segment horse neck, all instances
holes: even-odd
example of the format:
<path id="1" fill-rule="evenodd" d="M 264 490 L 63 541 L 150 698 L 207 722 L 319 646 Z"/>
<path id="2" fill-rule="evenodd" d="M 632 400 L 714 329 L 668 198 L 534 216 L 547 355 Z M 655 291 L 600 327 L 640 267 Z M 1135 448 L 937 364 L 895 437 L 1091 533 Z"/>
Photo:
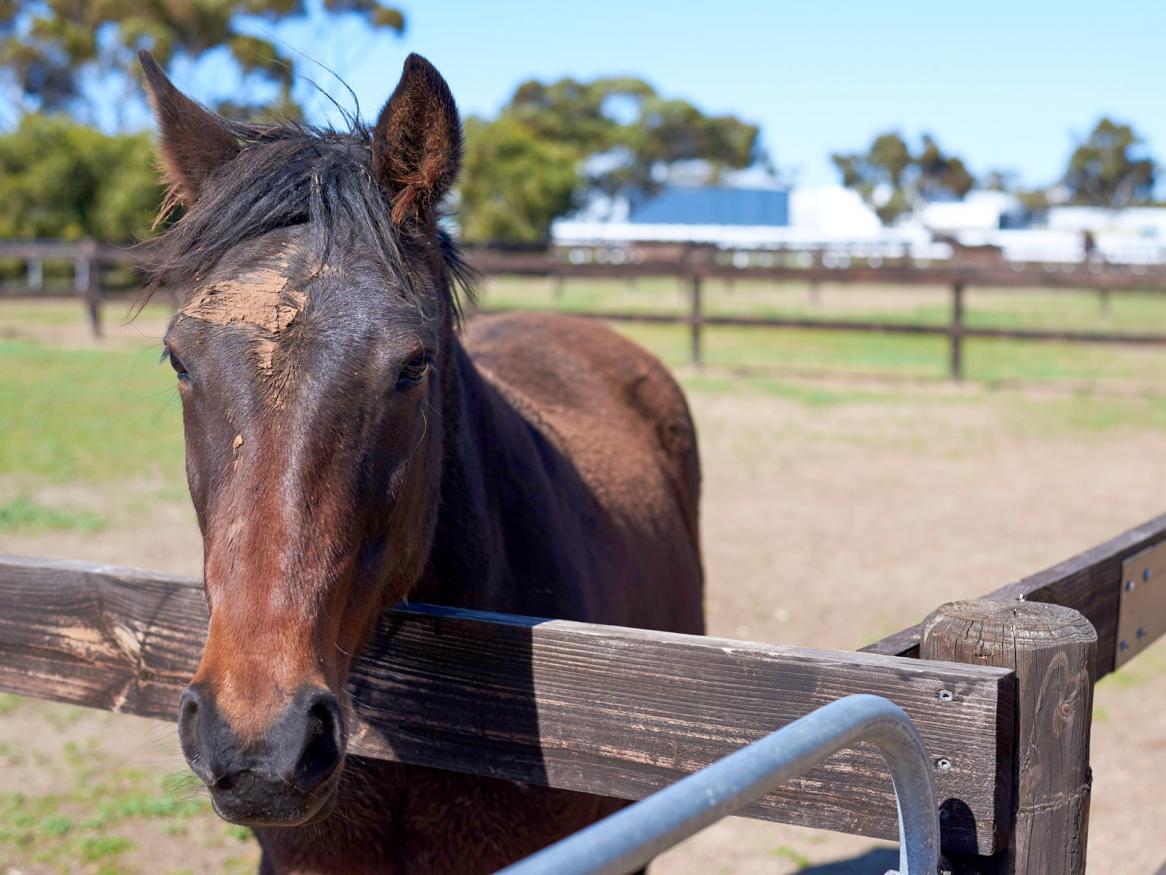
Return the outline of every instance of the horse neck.
<path id="1" fill-rule="evenodd" d="M 518 425 L 518 415 L 483 378 L 455 333 L 451 332 L 441 373 L 443 441 L 439 510 L 435 533 L 425 573 L 410 595 L 414 600 L 479 609 L 497 603 L 493 594 L 507 523 L 491 506 L 498 479 L 506 477 L 513 465 L 513 448 L 509 447 L 506 434 Z"/>

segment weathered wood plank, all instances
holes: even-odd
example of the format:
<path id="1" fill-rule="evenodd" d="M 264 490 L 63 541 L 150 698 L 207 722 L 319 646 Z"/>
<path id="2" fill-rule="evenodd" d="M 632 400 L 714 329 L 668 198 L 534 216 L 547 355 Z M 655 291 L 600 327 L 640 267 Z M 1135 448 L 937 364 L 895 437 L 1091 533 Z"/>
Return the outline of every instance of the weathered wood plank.
<path id="1" fill-rule="evenodd" d="M 1094 663 L 1094 681 L 1114 670 L 1122 577 L 1122 564 L 1124 560 L 1166 539 L 1166 513 L 1062 562 L 987 594 L 984 599 L 1013 601 L 1020 600 L 1061 605 L 1078 611 L 1092 624 L 1098 635 L 1097 657 Z M 921 627 L 916 625 L 862 648 L 862 652 L 884 655 L 912 656 L 918 653 Z"/>
<path id="2" fill-rule="evenodd" d="M 583 278 L 622 278 L 642 276 L 690 276 L 697 273 L 706 279 L 877 284 L 908 289 L 916 285 L 949 286 L 956 280 L 978 288 L 1038 288 L 1054 290 L 1114 290 L 1156 293 L 1166 290 L 1166 271 L 1158 266 L 1148 269 L 1126 268 L 1111 264 L 1099 269 L 1077 265 L 1067 269 L 1052 269 L 1040 264 L 1003 263 L 997 266 L 930 262 L 925 266 L 907 259 L 893 262 L 889 261 L 878 267 L 859 265 L 844 267 L 775 265 L 739 267 L 699 258 L 689 261 L 679 258 L 617 263 L 596 261 L 573 263 L 550 254 L 519 254 L 486 249 L 470 249 L 465 253 L 470 264 L 483 273 L 494 275 L 546 276 L 555 274 Z"/>
<path id="3" fill-rule="evenodd" d="M 472 248 L 465 250 L 469 263 L 482 272 L 500 275 L 516 275 L 630 279 L 641 276 L 699 276 L 732 282 L 739 279 L 780 282 L 815 282 L 877 284 L 906 289 L 916 285 L 950 286 L 955 280 L 980 288 L 1033 288 L 1079 290 L 1115 290 L 1156 294 L 1166 291 L 1166 271 L 1160 265 L 1144 266 L 1065 264 L 1052 265 L 1001 261 L 997 263 L 917 262 L 907 258 L 887 258 L 879 267 L 859 264 L 846 267 L 827 267 L 821 264 L 798 266 L 787 264 L 739 267 L 711 259 L 712 247 L 698 247 L 691 258 L 658 258 L 641 261 L 573 263 L 554 253 Z M 12 259 L 72 259 L 83 244 L 69 241 L 13 241 L 0 241 L 0 257 Z M 137 255 L 132 248 L 98 243 L 95 249 L 103 262 L 133 264 Z M 822 253 L 806 250 L 802 253 L 820 257 Z"/>
<path id="4" fill-rule="evenodd" d="M 388 615 L 354 674 L 351 689 L 363 723 L 353 734 L 352 751 L 364 755 L 634 799 L 661 787 L 833 699 L 858 691 L 886 695 L 914 719 L 932 755 L 951 764 L 937 775 L 940 797 L 946 804 L 945 847 L 988 853 L 998 845 L 996 811 L 1011 789 L 994 781 L 998 761 L 1012 762 L 1012 673 L 1000 669 L 816 650 L 412 605 Z M 0 690 L 172 720 L 178 697 L 201 652 L 207 613 L 198 582 L 129 569 L 0 556 Z M 748 810 L 748 816 L 891 838 L 898 832 L 890 777 L 875 750 L 846 751 Z"/>
<path id="5" fill-rule="evenodd" d="M 1089 755 L 1093 689 L 1089 668 L 1096 655 L 1097 634 L 1087 620 L 1075 610 L 1052 604 L 981 599 L 943 605 L 923 621 L 922 657 L 1007 667 L 1017 672 L 1017 755 L 1012 785 L 1018 790 L 1013 804 L 1015 823 L 1009 848 L 990 859 L 953 859 L 956 871 L 987 875 L 1083 875 L 1085 869 L 1088 817 L 1091 786 Z"/>
<path id="6" fill-rule="evenodd" d="M 570 311 L 571 316 L 601 321 L 686 325 L 691 328 L 710 327 L 749 327 L 753 328 L 935 336 L 987 339 L 1004 339 L 1066 343 L 1166 346 L 1166 334 L 1160 333 L 1054 331 L 1017 329 L 996 329 L 965 327 L 956 332 L 951 325 L 934 325 L 841 319 L 730 316 L 720 315 L 652 313 L 632 311 L 605 310 L 601 311 Z M 486 303 L 476 311 L 482 314 L 502 314 L 522 311 L 512 307 L 494 307 Z"/>
<path id="7" fill-rule="evenodd" d="M 910 658 L 918 658 L 921 632 L 921 625 L 917 624 L 894 633 L 884 638 L 860 648 L 859 652 L 888 656 L 898 656 Z"/>

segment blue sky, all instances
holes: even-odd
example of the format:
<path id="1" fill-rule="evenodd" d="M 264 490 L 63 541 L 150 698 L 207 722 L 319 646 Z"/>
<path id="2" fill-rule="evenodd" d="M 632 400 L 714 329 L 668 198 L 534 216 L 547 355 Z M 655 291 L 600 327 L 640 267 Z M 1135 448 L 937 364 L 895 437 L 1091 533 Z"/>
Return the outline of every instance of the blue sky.
<path id="1" fill-rule="evenodd" d="M 983 0 L 977 3 L 852 0 L 848 3 L 729 0 L 696 3 L 594 0 L 584 3 L 534 2 L 530 0 L 400 0 L 409 22 L 406 35 L 370 34 L 353 19 L 330 27 L 317 21 L 285 24 L 274 31 L 283 42 L 337 69 L 355 90 L 365 116 L 374 116 L 395 83 L 404 55 L 414 50 L 431 59 L 445 75 L 464 113 L 493 114 L 522 79 L 634 74 L 649 79 L 663 94 L 688 98 L 707 111 L 732 112 L 761 124 L 765 144 L 781 170 L 803 185 L 835 182 L 829 152 L 862 148 L 876 132 L 894 127 L 911 136 L 927 130 L 981 173 L 994 168 L 1016 170 L 1027 185 L 1045 184 L 1060 175 L 1073 143 L 1104 112 L 1134 124 L 1159 160 L 1166 160 L 1166 70 L 1161 43 L 1166 32 L 1166 3 L 1134 0 L 1115 5 L 1071 0 Z M 222 83 L 221 66 L 208 64 L 177 78 L 201 96 Z M 342 89 L 319 70 L 313 77 L 333 96 L 347 100 Z"/>

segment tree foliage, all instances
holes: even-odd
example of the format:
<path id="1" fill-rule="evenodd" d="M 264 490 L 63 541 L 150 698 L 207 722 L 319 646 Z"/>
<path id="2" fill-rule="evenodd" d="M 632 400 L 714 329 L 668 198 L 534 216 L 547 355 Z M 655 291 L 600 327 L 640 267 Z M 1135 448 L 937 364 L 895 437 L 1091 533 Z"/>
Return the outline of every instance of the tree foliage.
<path id="1" fill-rule="evenodd" d="M 758 127 L 731 116 L 708 116 L 686 101 L 661 97 L 647 82 L 628 76 L 582 82 L 568 78 L 547 84 L 533 80 L 521 84 L 495 121 L 472 119 L 467 124 L 467 157 L 461 190 L 464 237 L 473 241 L 538 242 L 547 239 L 551 221 L 592 196 L 656 191 L 672 166 L 684 162 L 703 162 L 713 175 L 723 168 L 744 168 L 761 159 Z M 544 179 L 531 178 L 538 172 Z"/>
<path id="2" fill-rule="evenodd" d="M 883 223 L 890 223 L 925 201 L 946 197 L 962 198 L 975 184 L 974 178 L 961 158 L 944 152 L 936 140 L 928 134 L 922 135 L 918 150 L 913 150 L 898 132 L 892 131 L 878 135 L 865 152 L 835 153 L 830 157 L 842 177 L 842 184 L 857 191 L 876 211 Z"/>
<path id="3" fill-rule="evenodd" d="M 196 61 L 215 49 L 224 49 L 242 72 L 277 88 L 274 100 L 233 100 L 231 108 L 236 114 L 298 116 L 300 111 L 291 96 L 294 64 L 272 41 L 251 32 L 256 24 L 265 27 L 308 14 L 304 0 L 0 0 L 0 71 L 15 89 L 41 111 L 76 111 L 83 107 L 85 84 L 110 75 L 124 75 L 132 69 L 138 49 L 149 49 L 165 69 L 177 58 Z M 405 19 L 399 10 L 381 5 L 377 0 L 323 0 L 326 15 L 356 14 L 372 26 L 402 31 Z"/>
<path id="4" fill-rule="evenodd" d="M 1072 153 L 1063 181 L 1075 203 L 1118 209 L 1133 204 L 1152 202 L 1155 180 L 1155 163 L 1143 150 L 1144 141 L 1130 126 L 1107 118 L 1101 118 L 1083 142 Z"/>
<path id="5" fill-rule="evenodd" d="M 512 117 L 503 117 L 490 123 L 473 117 L 466 122 L 466 147 L 460 192 L 462 207 L 462 237 L 472 241 L 538 242 L 544 240 L 553 219 L 569 211 L 573 205 L 578 178 L 576 168 L 579 159 L 574 151 L 556 142 L 542 139 L 528 127 Z"/>
<path id="6" fill-rule="evenodd" d="M 0 238 L 47 238 L 74 239 L 86 237 L 125 243 L 148 235 L 152 218 L 162 196 L 155 165 L 154 151 L 148 133 L 108 135 L 62 116 L 25 115 L 17 129 L 0 137 Z"/>

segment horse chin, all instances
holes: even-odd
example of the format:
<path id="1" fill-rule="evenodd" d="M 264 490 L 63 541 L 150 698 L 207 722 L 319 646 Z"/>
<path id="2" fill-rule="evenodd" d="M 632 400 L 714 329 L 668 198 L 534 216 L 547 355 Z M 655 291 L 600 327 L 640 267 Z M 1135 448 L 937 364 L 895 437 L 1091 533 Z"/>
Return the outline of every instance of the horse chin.
<path id="1" fill-rule="evenodd" d="M 221 804 L 212 791 L 211 796 L 212 806 L 218 816 L 225 821 L 242 826 L 257 829 L 293 829 L 317 825 L 330 818 L 335 812 L 338 798 L 339 778 L 344 766 L 340 767 L 332 777 L 309 795 L 292 799 L 273 800 L 273 804 L 262 806 L 261 812 L 239 812 Z"/>
<path id="2" fill-rule="evenodd" d="M 302 826 L 310 826 L 318 824 L 332 817 L 336 809 L 338 798 L 338 781 L 334 781 L 315 812 L 308 819 L 297 825 Z"/>

